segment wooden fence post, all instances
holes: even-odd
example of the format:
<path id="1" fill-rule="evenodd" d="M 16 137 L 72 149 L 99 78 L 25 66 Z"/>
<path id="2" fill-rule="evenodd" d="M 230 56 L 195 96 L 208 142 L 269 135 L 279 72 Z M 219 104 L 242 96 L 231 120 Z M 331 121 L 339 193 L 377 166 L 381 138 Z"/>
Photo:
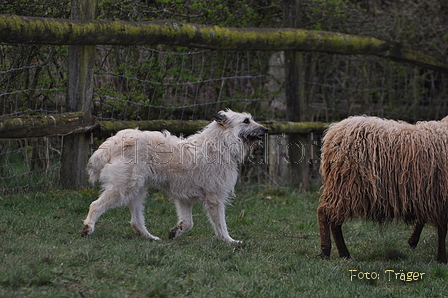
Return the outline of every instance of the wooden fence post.
<path id="1" fill-rule="evenodd" d="M 304 70 L 302 52 L 291 50 L 285 51 L 285 86 L 287 121 L 297 122 L 304 121 L 304 115 L 306 115 L 306 108 L 303 81 L 303 74 Z M 290 164 L 290 177 L 292 184 L 298 186 L 301 190 L 306 190 L 308 186 L 309 174 L 309 152 L 308 135 L 295 134 L 288 136 L 287 160 Z M 289 28 L 301 28 L 300 7 L 300 0 L 283 0 L 284 14 L 284 27 Z"/>
<path id="2" fill-rule="evenodd" d="M 66 111 L 71 112 L 82 111 L 87 119 L 91 117 L 93 90 L 93 71 L 95 60 L 95 46 L 80 46 L 76 45 L 69 47 L 68 60 L 68 72 L 66 102 Z M 64 136 L 61 162 L 60 181 L 62 187 L 69 189 L 77 189 L 87 185 L 86 168 L 89 150 L 89 139 L 88 135 L 83 133 Z M 97 0 L 72 0 L 72 6 L 71 19 L 77 19 L 88 20 L 96 18 L 97 6 Z"/>

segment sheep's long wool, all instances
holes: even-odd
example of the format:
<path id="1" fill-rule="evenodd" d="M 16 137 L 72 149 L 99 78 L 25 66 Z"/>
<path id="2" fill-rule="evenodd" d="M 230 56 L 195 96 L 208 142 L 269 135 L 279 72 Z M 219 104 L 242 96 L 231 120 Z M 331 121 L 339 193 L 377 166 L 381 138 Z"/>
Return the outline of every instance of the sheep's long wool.
<path id="1" fill-rule="evenodd" d="M 325 206 L 330 222 L 341 224 L 351 218 L 356 217 L 377 222 L 388 222 L 398 218 L 410 224 L 417 220 L 435 225 L 447 221 L 448 211 L 448 116 L 440 121 L 420 122 L 414 125 L 401 121 L 387 120 L 374 117 L 358 116 L 348 118 L 329 127 L 323 139 L 322 157 L 320 170 L 323 178 L 323 193 L 321 197 L 321 206 Z"/>
<path id="2" fill-rule="evenodd" d="M 351 117 L 330 126 L 324 135 L 320 170 L 323 178 L 323 190 L 320 205 L 317 209 L 321 242 L 321 257 L 330 258 L 332 233 L 340 257 L 350 258 L 350 254 L 346 246 L 341 227 L 344 222 L 351 218 L 359 218 L 381 223 L 386 223 L 396 220 L 403 220 L 408 223 L 415 223 L 414 230 L 408 240 L 410 247 L 416 247 L 422 230 L 426 223 L 434 225 L 437 229 L 438 239 L 437 261 L 447 263 L 445 238 L 447 233 L 448 211 L 448 116 L 439 121 L 420 122 L 414 125 L 404 122 L 382 119 L 374 117 L 360 116 L 362 117 Z"/>

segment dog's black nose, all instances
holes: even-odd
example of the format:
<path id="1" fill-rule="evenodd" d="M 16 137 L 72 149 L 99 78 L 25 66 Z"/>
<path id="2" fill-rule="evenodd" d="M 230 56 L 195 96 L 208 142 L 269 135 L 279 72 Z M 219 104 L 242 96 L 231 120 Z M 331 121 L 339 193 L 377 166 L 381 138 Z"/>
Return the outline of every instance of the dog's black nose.
<path id="1" fill-rule="evenodd" d="M 267 133 L 268 132 L 268 128 L 264 127 L 264 130 L 263 128 L 264 133 Z"/>

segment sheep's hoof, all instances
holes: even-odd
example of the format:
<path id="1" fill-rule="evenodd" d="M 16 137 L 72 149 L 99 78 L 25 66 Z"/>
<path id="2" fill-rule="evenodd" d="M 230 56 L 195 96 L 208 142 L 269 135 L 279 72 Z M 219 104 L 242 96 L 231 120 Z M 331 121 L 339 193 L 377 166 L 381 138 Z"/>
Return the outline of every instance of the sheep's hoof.
<path id="1" fill-rule="evenodd" d="M 409 240 L 408 243 L 411 249 L 415 249 L 417 246 L 418 242 L 416 242 Z"/>
<path id="2" fill-rule="evenodd" d="M 321 254 L 316 255 L 316 258 L 320 258 L 328 260 L 329 258 L 330 260 L 330 256 L 323 253 L 319 253 Z"/>

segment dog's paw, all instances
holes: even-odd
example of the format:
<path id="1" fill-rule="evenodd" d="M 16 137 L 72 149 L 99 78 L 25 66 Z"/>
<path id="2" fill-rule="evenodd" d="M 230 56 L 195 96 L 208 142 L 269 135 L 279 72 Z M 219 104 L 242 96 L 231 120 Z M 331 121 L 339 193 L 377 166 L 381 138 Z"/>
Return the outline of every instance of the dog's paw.
<path id="1" fill-rule="evenodd" d="M 168 238 L 172 240 L 173 239 L 174 239 L 180 235 L 182 230 L 182 227 L 178 226 L 175 226 L 175 227 L 171 229 L 168 235 Z"/>
<path id="2" fill-rule="evenodd" d="M 145 238 L 153 240 L 159 241 L 162 239 L 158 237 L 153 235 L 146 230 L 144 231 L 143 231 L 139 233 L 142 238 Z"/>
<path id="3" fill-rule="evenodd" d="M 228 237 L 229 238 L 225 237 L 225 238 L 223 237 L 221 238 L 219 238 L 223 241 L 227 243 L 235 244 L 242 243 L 243 241 L 232 239 L 234 238 Z"/>
<path id="4" fill-rule="evenodd" d="M 88 225 L 84 225 L 82 230 L 81 235 L 83 237 L 85 237 L 89 235 L 93 232 L 93 228 L 92 227 Z"/>
<path id="5" fill-rule="evenodd" d="M 184 222 L 180 222 L 182 223 L 179 223 L 174 227 L 171 229 L 168 235 L 169 240 L 170 239 L 174 239 L 191 230 L 192 230 L 193 226 L 192 224 L 185 224 Z"/>
<path id="6" fill-rule="evenodd" d="M 148 235 L 146 235 L 142 237 L 157 241 L 161 241 L 161 238 L 158 237 L 150 234 Z"/>

